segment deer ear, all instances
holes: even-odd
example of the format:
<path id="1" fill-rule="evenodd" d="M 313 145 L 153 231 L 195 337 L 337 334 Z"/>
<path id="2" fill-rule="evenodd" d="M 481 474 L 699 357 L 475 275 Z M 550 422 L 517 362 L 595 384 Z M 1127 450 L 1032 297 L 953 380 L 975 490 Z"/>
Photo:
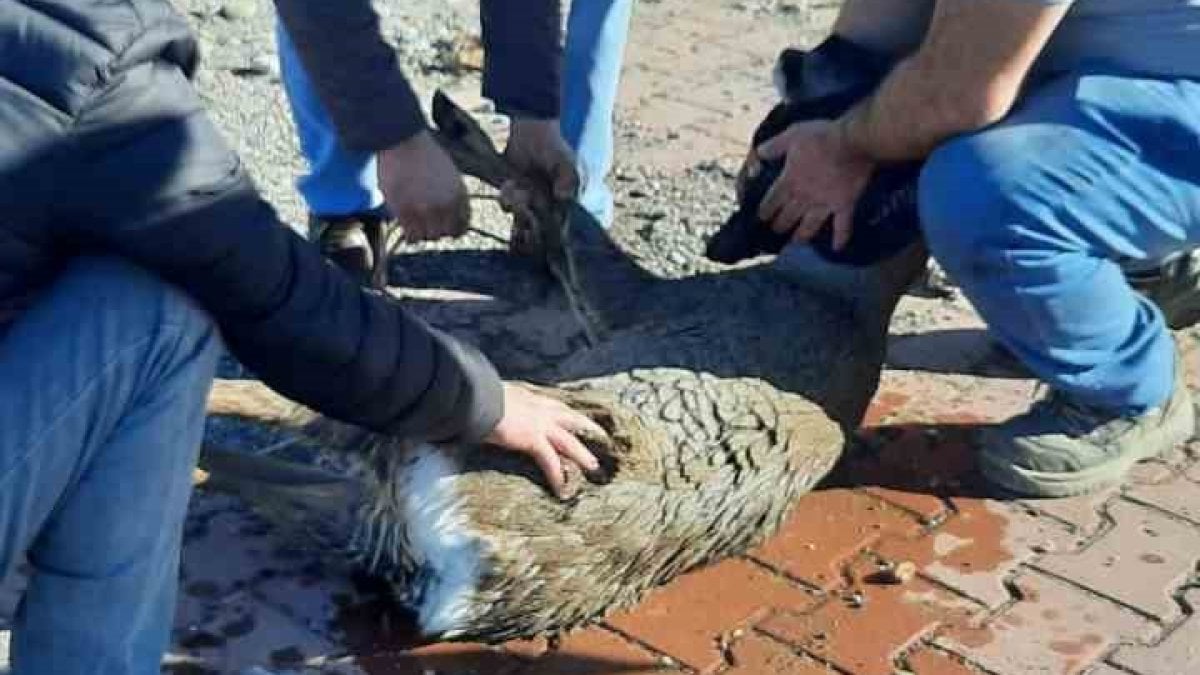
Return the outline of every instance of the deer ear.
<path id="1" fill-rule="evenodd" d="M 476 178 L 498 189 L 516 173 L 498 150 L 490 137 L 470 114 L 459 106 L 443 92 L 439 90 L 433 95 L 432 116 L 435 127 L 433 131 L 435 137 L 462 173 Z"/>

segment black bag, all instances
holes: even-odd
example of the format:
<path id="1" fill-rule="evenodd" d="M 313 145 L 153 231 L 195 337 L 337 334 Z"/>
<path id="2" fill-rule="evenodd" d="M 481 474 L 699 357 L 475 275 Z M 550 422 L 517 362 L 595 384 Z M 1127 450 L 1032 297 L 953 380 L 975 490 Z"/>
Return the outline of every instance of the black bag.
<path id="1" fill-rule="evenodd" d="M 888 71 L 891 62 L 878 55 L 835 35 L 810 52 L 788 49 L 781 53 L 776 65 L 776 74 L 782 81 L 785 97 L 764 119 L 754 133 L 753 142 L 755 148 L 785 130 L 794 122 L 838 117 L 875 89 Z M 840 252 L 832 249 L 832 229 L 828 223 L 808 242 L 822 257 L 836 263 L 858 266 L 870 265 L 904 248 L 920 235 L 916 197 L 920 162 L 905 162 L 877 168 L 855 207 L 852 236 Z M 759 204 L 782 171 L 784 160 L 762 161 L 760 173 L 747 181 L 738 209 L 710 239 L 705 252 L 706 258 L 728 264 L 763 254 L 776 254 L 790 241 L 791 233 L 778 234 L 756 216 Z"/>

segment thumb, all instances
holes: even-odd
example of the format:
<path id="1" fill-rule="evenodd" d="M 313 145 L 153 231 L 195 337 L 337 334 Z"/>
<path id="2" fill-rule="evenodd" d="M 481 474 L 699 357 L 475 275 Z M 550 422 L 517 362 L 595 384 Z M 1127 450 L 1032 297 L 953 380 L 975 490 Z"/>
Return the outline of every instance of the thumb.
<path id="1" fill-rule="evenodd" d="M 755 152 L 759 159 L 766 160 L 773 160 L 786 156 L 791 138 L 790 128 L 772 137 L 757 147 Z"/>

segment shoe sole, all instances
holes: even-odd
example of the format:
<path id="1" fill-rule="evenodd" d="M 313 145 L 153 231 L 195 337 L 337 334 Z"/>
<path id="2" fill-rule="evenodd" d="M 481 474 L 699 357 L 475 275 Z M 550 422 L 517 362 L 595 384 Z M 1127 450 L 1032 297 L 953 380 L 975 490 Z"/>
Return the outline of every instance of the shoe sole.
<path id="1" fill-rule="evenodd" d="M 1089 494 L 1121 484 L 1132 467 L 1138 462 L 1160 456 L 1190 439 L 1195 434 L 1195 413 L 1190 394 L 1174 404 L 1184 409 L 1168 415 L 1165 422 L 1142 446 L 1102 464 L 1081 471 L 1068 473 L 1049 473 L 1018 467 L 1009 462 L 994 457 L 984 448 L 979 454 L 979 469 L 983 476 L 994 485 L 1024 497 L 1068 497 Z M 1151 447 L 1160 449 L 1150 452 Z"/>

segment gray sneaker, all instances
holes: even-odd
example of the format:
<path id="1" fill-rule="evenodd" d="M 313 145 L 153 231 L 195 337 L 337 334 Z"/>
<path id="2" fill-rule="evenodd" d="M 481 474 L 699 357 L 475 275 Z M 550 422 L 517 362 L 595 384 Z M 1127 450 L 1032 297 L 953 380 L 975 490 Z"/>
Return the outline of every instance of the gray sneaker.
<path id="1" fill-rule="evenodd" d="M 376 289 L 384 289 L 388 284 L 388 252 L 390 248 L 388 241 L 393 226 L 387 215 L 380 210 L 336 217 L 310 216 L 309 229 L 310 235 L 317 243 L 323 255 L 352 276 L 361 284 Z"/>
<path id="2" fill-rule="evenodd" d="M 1129 469 L 1139 461 L 1161 455 L 1190 438 L 1194 430 L 1194 414 L 1191 396 L 1184 381 L 1182 359 L 1177 358 L 1174 390 L 1166 403 L 1137 417 L 1122 417 L 1072 402 L 1056 391 L 1034 405 L 1030 411 L 981 432 L 980 471 L 991 483 L 1021 495 L 1041 497 L 1060 497 L 1086 494 L 1121 483 Z"/>
<path id="3" fill-rule="evenodd" d="M 1193 249 L 1184 252 L 1162 264 L 1145 270 L 1125 269 L 1125 276 L 1133 288 L 1158 305 L 1171 329 L 1180 330 L 1200 321 L 1200 249 Z"/>

